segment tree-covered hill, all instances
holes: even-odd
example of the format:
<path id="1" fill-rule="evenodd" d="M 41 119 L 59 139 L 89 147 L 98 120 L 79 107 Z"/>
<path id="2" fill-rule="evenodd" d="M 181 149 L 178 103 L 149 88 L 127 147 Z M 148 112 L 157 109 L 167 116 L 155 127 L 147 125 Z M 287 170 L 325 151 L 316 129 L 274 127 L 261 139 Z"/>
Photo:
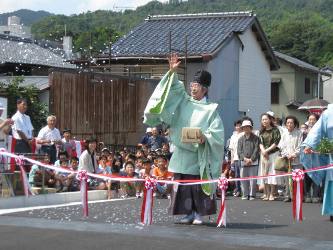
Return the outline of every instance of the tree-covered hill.
<path id="1" fill-rule="evenodd" d="M 51 13 L 44 11 L 34 11 L 25 9 L 22 9 L 12 12 L 0 14 L 0 25 L 7 25 L 7 21 L 9 16 L 17 16 L 21 18 L 21 23 L 22 23 L 27 26 L 31 26 L 32 24 L 37 22 L 42 19 L 51 15 L 53 15 Z"/>
<path id="2" fill-rule="evenodd" d="M 134 10 L 127 10 L 123 12 L 117 12 L 100 10 L 72 16 L 56 15 L 47 17 L 32 25 L 32 31 L 37 38 L 61 41 L 66 25 L 67 33 L 73 35 L 75 50 L 88 54 L 90 43 L 92 53 L 98 53 L 108 45 L 111 36 L 113 41 L 120 36 L 125 34 L 138 24 L 142 22 L 148 15 L 209 12 L 242 11 L 253 10 L 256 14 L 266 33 L 272 45 L 275 49 L 311 63 L 315 65 L 322 66 L 328 64 L 333 65 L 333 0 L 236 0 L 189 0 L 185 2 L 174 0 L 170 3 L 161 3 L 157 1 L 153 1 Z"/>

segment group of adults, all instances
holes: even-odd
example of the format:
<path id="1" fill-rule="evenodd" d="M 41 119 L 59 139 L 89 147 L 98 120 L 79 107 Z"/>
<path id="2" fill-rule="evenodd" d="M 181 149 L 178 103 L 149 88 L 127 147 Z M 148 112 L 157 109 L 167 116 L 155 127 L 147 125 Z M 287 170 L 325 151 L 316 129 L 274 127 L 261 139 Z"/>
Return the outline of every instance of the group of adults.
<path id="1" fill-rule="evenodd" d="M 163 145 L 168 144 L 169 142 L 167 138 L 162 134 L 160 134 L 158 128 L 156 127 L 150 128 L 152 127 L 148 127 L 145 134 L 139 143 L 139 146 L 147 146 L 150 150 L 155 151 L 161 149 L 162 149 Z"/>
<path id="2" fill-rule="evenodd" d="M 253 123 L 251 119 L 247 117 L 235 122 L 235 130 L 230 139 L 229 147 L 230 151 L 231 165 L 236 177 L 260 176 L 273 175 L 283 172 L 290 172 L 294 169 L 303 168 L 300 161 L 301 149 L 302 144 L 309 132 L 318 119 L 317 115 L 310 114 L 306 123 L 302 125 L 301 130 L 298 119 L 294 116 L 287 116 L 283 125 L 279 123 L 279 119 L 275 118 L 273 111 L 269 111 L 261 115 L 261 127 L 259 131 L 252 131 Z M 283 178 L 270 177 L 257 182 L 262 185 L 263 193 L 262 200 L 273 201 L 278 197 L 277 186 L 282 186 L 285 188 L 284 201 L 291 201 L 291 197 L 290 188 L 291 182 L 288 177 Z M 242 199 L 247 199 L 248 197 L 252 200 L 255 196 L 256 192 L 256 180 L 252 180 L 250 186 L 248 181 L 237 182 L 234 191 L 234 196 L 240 196 L 242 193 Z M 305 202 L 310 202 L 317 203 L 320 201 L 319 196 L 319 186 L 314 183 L 310 177 L 306 174 L 305 187 Z M 250 160 L 250 164 L 247 163 L 248 159 L 243 154 L 251 156 Z M 250 134 L 250 139 L 243 135 Z"/>
<path id="3" fill-rule="evenodd" d="M 23 98 L 19 98 L 17 101 L 17 111 L 12 117 L 0 122 L 0 127 L 2 131 L 6 134 L 11 133 L 15 141 L 15 145 L 14 152 L 20 154 L 27 154 L 32 153 L 33 135 L 34 128 L 31 121 L 30 116 L 26 114 L 28 106 L 27 100 Z M 55 162 L 57 158 L 57 152 L 62 150 L 66 151 L 70 157 L 75 151 L 75 144 L 73 140 L 71 140 L 71 129 L 64 129 L 61 136 L 60 130 L 56 128 L 56 118 L 53 114 L 47 117 L 46 123 L 48 123 L 38 132 L 38 136 L 36 138 L 36 142 L 40 147 L 40 153 L 49 155 L 51 164 Z"/>

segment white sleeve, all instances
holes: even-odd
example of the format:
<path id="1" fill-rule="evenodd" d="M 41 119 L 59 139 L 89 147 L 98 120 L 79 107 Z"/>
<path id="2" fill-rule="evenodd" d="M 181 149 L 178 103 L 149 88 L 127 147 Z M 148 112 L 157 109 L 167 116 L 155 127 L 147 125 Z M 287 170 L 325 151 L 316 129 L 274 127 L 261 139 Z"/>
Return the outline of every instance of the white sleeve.
<path id="1" fill-rule="evenodd" d="M 22 121 L 22 119 L 21 119 L 17 116 L 13 116 L 12 118 L 14 122 L 14 124 L 13 128 L 17 131 L 17 130 L 22 131 L 24 130 L 24 125 Z"/>
<path id="2" fill-rule="evenodd" d="M 29 125 L 28 123 L 29 130 L 32 130 L 30 131 L 34 130 L 34 128 L 31 122 L 30 116 L 26 116 L 28 117 Z"/>
<path id="3" fill-rule="evenodd" d="M 44 128 L 42 128 L 39 132 L 37 138 L 38 139 L 43 139 L 45 135 L 44 130 Z"/>

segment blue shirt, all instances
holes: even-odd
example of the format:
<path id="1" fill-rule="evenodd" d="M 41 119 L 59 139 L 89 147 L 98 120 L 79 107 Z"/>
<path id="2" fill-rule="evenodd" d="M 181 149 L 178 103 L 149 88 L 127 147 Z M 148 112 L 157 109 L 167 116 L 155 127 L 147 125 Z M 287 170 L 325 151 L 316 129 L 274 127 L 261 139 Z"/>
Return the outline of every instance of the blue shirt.
<path id="1" fill-rule="evenodd" d="M 163 136 L 158 135 L 155 137 L 153 136 L 149 137 L 148 142 L 149 147 L 150 145 L 151 150 L 155 151 L 156 150 L 162 148 L 163 143 L 167 143 L 166 137 L 165 139 Z"/>

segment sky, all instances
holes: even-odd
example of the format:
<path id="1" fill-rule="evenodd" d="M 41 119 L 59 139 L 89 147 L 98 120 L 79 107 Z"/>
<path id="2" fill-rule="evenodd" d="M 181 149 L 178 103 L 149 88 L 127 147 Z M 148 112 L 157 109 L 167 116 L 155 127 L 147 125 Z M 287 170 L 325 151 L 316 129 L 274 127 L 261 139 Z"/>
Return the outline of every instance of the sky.
<path id="1" fill-rule="evenodd" d="M 0 13 L 11 12 L 20 9 L 28 9 L 37 11 L 42 10 L 50 12 L 56 14 L 63 14 L 67 15 L 76 14 L 89 11 L 94 11 L 100 9 L 107 10 L 111 10 L 118 11 L 122 9 L 133 8 L 144 5 L 152 0 L 20 0 L 18 5 L 18 2 L 14 0 L 0 0 Z M 161 0 L 161 2 L 165 2 L 165 0 Z"/>

